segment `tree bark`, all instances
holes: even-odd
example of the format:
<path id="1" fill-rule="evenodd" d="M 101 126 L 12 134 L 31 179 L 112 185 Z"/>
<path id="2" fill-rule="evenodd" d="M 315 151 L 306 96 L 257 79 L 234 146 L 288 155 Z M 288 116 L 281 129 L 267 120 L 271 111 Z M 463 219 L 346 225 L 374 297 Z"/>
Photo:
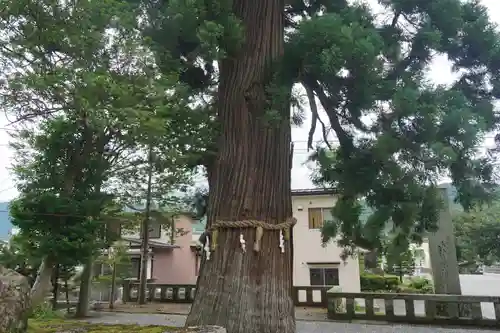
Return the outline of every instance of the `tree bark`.
<path id="1" fill-rule="evenodd" d="M 112 266 L 112 273 L 110 293 L 109 305 L 109 309 L 114 309 L 115 298 L 116 292 L 116 283 L 117 267 L 116 263 L 113 263 Z"/>
<path id="2" fill-rule="evenodd" d="M 140 278 L 138 300 L 138 304 L 146 304 L 147 298 L 147 273 L 148 269 L 149 247 L 149 223 L 151 211 L 152 180 L 153 164 L 153 157 L 152 144 L 149 148 L 148 158 L 148 162 L 149 166 L 148 175 L 146 200 L 145 215 L 143 222 L 142 229 L 141 259 L 140 272 Z"/>
<path id="3" fill-rule="evenodd" d="M 52 308 L 55 312 L 57 309 L 58 302 L 59 286 L 59 282 L 60 268 L 59 264 L 56 264 L 54 271 L 52 282 L 53 289 Z"/>
<path id="4" fill-rule="evenodd" d="M 50 288 L 52 273 L 53 273 L 54 263 L 49 256 L 45 256 L 42 260 L 42 262 L 40 266 L 34 283 L 31 289 L 31 306 L 33 310 L 35 308 L 45 300 L 45 295 Z"/>
<path id="5" fill-rule="evenodd" d="M 233 0 L 233 11 L 242 21 L 245 31 L 245 41 L 240 54 L 220 62 L 220 79 L 218 101 L 218 118 L 222 129 L 218 144 L 218 153 L 213 171 L 213 185 L 211 184 L 208 209 L 208 226 L 219 219 L 230 220 L 255 219 L 275 223 L 283 222 L 292 215 L 290 187 L 291 169 L 290 147 L 291 135 L 289 105 L 283 105 L 277 121 L 266 121 L 266 87 L 275 61 L 279 61 L 283 52 L 283 0 Z M 217 247 L 209 260 L 205 260 L 198 282 L 197 294 L 187 320 L 186 326 L 205 325 L 217 325 L 226 327 L 228 333 L 295 333 L 294 305 L 291 297 L 292 285 L 292 242 L 286 242 L 285 253 L 281 253 L 279 245 L 279 231 L 264 230 L 260 252 L 253 252 L 255 228 L 243 229 L 219 229 Z M 240 232 L 244 235 L 247 246 L 246 254 L 241 250 L 239 239 Z"/>
<path id="6" fill-rule="evenodd" d="M 84 266 L 81 275 L 80 287 L 77 305 L 75 315 L 76 318 L 83 318 L 88 317 L 89 313 L 89 301 L 91 289 L 92 279 L 92 270 L 94 261 L 92 256 L 88 258 L 88 262 Z"/>
<path id="7" fill-rule="evenodd" d="M 69 291 L 68 275 L 67 271 L 64 278 L 64 281 L 65 294 L 66 306 L 66 312 L 69 313 L 70 313 L 70 308 Z"/>

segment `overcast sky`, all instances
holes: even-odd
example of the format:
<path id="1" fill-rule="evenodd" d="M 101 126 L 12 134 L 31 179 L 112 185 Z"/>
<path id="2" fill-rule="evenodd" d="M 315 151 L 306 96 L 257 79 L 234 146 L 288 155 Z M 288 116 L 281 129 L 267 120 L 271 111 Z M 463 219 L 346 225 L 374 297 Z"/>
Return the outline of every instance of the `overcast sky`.
<path id="1" fill-rule="evenodd" d="M 310 123 L 309 118 L 301 128 L 294 128 L 292 131 L 292 138 L 295 143 L 294 153 L 294 160 L 292 172 L 292 188 L 311 188 L 313 186 L 310 180 L 310 171 L 308 167 L 304 165 L 308 155 L 306 148 L 307 135 Z M 0 202 L 10 200 L 16 196 L 17 192 L 9 170 L 11 166 L 12 153 L 7 144 L 9 140 L 9 136 L 5 128 L 8 123 L 3 114 L 0 117 Z M 435 83 L 445 84 L 453 82 L 454 77 L 451 71 L 450 64 L 445 57 L 438 57 L 434 60 L 428 75 Z M 488 7 L 490 16 L 493 21 L 500 25 L 500 0 L 481 0 L 482 4 Z M 317 132 L 316 137 L 317 140 L 322 139 Z M 484 144 L 488 146 L 493 143 L 489 141 Z M 376 1 L 369 0 L 370 3 L 376 3 Z"/>

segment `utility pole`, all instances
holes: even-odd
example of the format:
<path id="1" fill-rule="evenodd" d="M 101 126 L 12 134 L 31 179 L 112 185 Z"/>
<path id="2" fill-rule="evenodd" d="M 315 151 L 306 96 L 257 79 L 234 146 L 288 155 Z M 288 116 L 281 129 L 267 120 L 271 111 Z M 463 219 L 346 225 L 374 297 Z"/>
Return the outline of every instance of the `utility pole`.
<path id="1" fill-rule="evenodd" d="M 146 298 L 147 290 L 147 272 L 148 268 L 149 248 L 149 225 L 152 196 L 152 185 L 153 163 L 153 153 L 152 144 L 149 145 L 148 160 L 148 174 L 147 189 L 146 200 L 145 215 L 144 220 L 142 226 L 142 238 L 141 261 L 141 266 L 140 279 L 138 301 L 139 304 L 146 304 L 147 296 Z"/>

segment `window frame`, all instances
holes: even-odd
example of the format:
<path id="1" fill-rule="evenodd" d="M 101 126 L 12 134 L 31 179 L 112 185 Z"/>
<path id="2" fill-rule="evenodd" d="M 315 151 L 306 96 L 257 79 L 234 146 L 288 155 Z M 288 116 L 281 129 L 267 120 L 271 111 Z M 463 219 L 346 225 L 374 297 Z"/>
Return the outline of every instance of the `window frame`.
<path id="1" fill-rule="evenodd" d="M 332 207 L 312 207 L 308 208 L 308 226 L 309 230 L 318 230 L 322 228 L 325 222 L 325 217 L 324 211 L 326 210 L 330 210 L 330 211 L 334 208 Z M 316 226 L 316 223 L 314 223 L 314 217 L 310 214 L 315 211 L 315 212 L 319 211 L 321 215 L 321 222 L 319 226 Z"/>
<path id="2" fill-rule="evenodd" d="M 140 280 L 141 267 L 141 257 L 134 256 L 130 258 L 131 264 L 131 270 L 130 268 L 131 274 L 131 278 L 135 279 Z M 138 263 L 137 268 L 138 266 L 136 273 L 135 271 L 134 273 L 132 261 L 137 261 Z M 134 275 L 135 273 L 135 277 Z"/>
<path id="3" fill-rule="evenodd" d="M 162 227 L 161 223 L 159 223 L 153 220 L 150 220 L 149 225 L 149 239 L 160 239 L 162 235 Z M 140 239 L 143 239 L 143 237 L 142 222 L 141 225 L 139 232 L 140 232 Z M 157 233 L 156 231 L 156 226 L 158 229 Z"/>
<path id="4" fill-rule="evenodd" d="M 311 286 L 324 287 L 331 287 L 340 286 L 340 269 L 338 265 L 334 265 L 330 266 L 308 266 L 309 272 L 310 284 Z M 334 274 L 334 279 L 336 284 L 326 284 L 327 275 L 327 271 L 330 271 L 328 270 L 333 270 Z M 320 273 L 320 279 L 322 283 L 323 284 L 313 283 L 313 271 L 319 271 Z"/>

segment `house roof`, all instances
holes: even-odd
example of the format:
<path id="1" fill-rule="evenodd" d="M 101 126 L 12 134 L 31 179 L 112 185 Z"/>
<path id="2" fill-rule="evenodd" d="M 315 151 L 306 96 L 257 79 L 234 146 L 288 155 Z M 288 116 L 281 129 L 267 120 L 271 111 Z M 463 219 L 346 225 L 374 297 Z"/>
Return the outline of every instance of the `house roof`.
<path id="1" fill-rule="evenodd" d="M 167 244 L 165 243 L 153 240 L 149 240 L 149 246 L 155 248 L 169 248 L 171 249 L 176 248 L 180 248 L 180 246 L 178 245 Z M 140 245 L 142 244 L 142 240 L 140 239 L 133 238 L 123 237 L 123 241 L 124 240 L 134 245 Z"/>
<path id="2" fill-rule="evenodd" d="M 291 195 L 294 196 L 301 196 L 320 195 L 331 195 L 336 194 L 336 190 L 332 189 L 316 188 L 314 189 L 294 189 L 291 191 Z"/>

